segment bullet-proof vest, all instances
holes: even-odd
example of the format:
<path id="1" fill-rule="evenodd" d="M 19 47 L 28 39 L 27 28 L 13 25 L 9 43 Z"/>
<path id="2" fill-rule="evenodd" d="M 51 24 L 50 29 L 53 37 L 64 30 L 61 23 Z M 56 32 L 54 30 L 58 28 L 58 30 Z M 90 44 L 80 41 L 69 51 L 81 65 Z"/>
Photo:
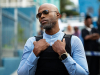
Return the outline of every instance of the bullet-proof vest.
<path id="1" fill-rule="evenodd" d="M 48 48 L 39 54 L 40 58 L 38 59 L 36 73 L 35 71 L 35 75 L 69 75 L 69 74 L 66 67 L 65 66 L 61 61 L 59 58 L 59 55 L 55 52 L 54 51 L 52 48 L 52 46 L 49 46 Z M 63 38 L 65 38 L 66 42 L 66 47 L 65 48 L 67 52 L 71 55 L 71 35 L 67 35 L 65 34 Z M 37 41 L 43 38 L 43 36 L 36 36 L 36 41 Z"/>

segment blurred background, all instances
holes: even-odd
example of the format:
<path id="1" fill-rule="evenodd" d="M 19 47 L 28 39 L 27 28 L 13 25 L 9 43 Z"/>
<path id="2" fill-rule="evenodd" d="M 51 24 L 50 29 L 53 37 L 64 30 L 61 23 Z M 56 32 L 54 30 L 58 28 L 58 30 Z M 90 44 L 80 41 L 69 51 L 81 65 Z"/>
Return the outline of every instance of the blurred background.
<path id="1" fill-rule="evenodd" d="M 75 26 L 77 31 L 77 28 L 79 32 L 77 36 L 81 39 L 82 43 L 83 41 L 81 36 L 81 32 L 82 28 L 84 28 L 85 25 L 84 24 L 85 15 L 88 14 L 92 17 L 93 25 L 93 27 L 98 28 L 97 22 L 99 17 L 100 9 L 100 0 L 0 0 L 0 75 L 17 75 L 17 73 L 16 72 L 20 62 L 23 51 L 24 45 L 28 38 L 33 36 L 40 35 L 41 35 L 44 30 L 42 29 L 38 20 L 37 18 L 36 20 L 36 16 L 39 6 L 43 4 L 44 3 L 51 3 L 57 6 L 58 9 L 61 15 L 61 17 L 59 20 L 59 26 L 61 30 L 62 31 L 66 32 L 69 34 L 74 34 L 75 32 Z M 98 56 L 100 55 L 99 51 L 98 53 L 97 52 Z M 87 56 L 89 54 L 88 52 Z M 70 30 L 69 32 L 67 31 Z M 98 66 L 100 66 L 99 64 Z"/>

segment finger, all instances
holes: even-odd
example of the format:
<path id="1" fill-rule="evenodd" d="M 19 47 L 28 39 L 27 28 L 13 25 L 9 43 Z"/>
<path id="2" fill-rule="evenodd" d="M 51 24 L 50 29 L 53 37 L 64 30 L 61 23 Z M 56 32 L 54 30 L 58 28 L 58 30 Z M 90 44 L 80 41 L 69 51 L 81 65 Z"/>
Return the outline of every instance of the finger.
<path id="1" fill-rule="evenodd" d="M 65 38 L 63 38 L 63 39 L 63 43 L 65 43 L 66 45 Z"/>
<path id="2" fill-rule="evenodd" d="M 44 40 L 43 38 L 42 40 L 46 42 L 45 38 Z"/>
<path id="3" fill-rule="evenodd" d="M 55 44 L 52 44 L 52 49 L 54 45 Z"/>
<path id="4" fill-rule="evenodd" d="M 49 45 L 51 44 L 47 43 L 48 46 L 51 46 Z"/>
<path id="5" fill-rule="evenodd" d="M 59 42 L 61 42 L 61 40 L 56 40 Z"/>
<path id="6" fill-rule="evenodd" d="M 60 42 L 61 42 L 61 40 L 57 40 Z"/>
<path id="7" fill-rule="evenodd" d="M 35 44 L 37 42 L 35 41 L 32 43 Z"/>

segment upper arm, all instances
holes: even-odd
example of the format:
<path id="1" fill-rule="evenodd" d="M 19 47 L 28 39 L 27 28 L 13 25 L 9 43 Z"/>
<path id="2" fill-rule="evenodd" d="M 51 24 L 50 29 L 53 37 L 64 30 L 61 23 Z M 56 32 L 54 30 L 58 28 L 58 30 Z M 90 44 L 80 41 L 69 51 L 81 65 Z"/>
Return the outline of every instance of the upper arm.
<path id="1" fill-rule="evenodd" d="M 83 45 L 81 41 L 78 37 L 74 36 L 73 36 L 71 40 L 72 52 L 71 51 L 73 60 L 75 60 L 77 64 L 78 64 L 83 68 L 88 70 L 86 58 L 84 49 Z M 83 62 L 84 62 L 84 63 L 83 64 Z"/>

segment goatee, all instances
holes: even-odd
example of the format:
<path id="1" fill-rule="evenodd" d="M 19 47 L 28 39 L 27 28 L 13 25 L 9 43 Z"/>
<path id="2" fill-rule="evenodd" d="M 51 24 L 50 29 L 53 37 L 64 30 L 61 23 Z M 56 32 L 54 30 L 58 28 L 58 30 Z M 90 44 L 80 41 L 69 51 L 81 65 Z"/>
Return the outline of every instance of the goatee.
<path id="1" fill-rule="evenodd" d="M 55 26 L 56 22 L 52 22 L 54 23 L 50 23 L 48 24 L 42 25 L 44 29 L 49 30 Z"/>

